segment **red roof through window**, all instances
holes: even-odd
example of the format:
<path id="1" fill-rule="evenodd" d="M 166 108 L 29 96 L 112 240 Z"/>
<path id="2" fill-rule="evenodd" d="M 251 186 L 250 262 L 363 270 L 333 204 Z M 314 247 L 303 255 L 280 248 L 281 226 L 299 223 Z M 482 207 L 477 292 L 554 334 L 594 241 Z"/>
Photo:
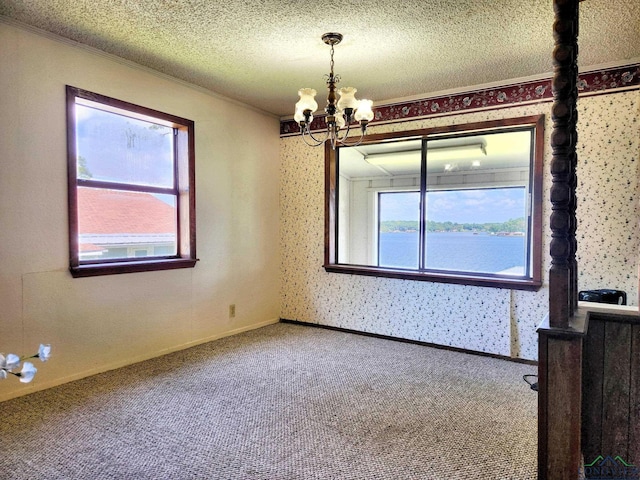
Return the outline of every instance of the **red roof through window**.
<path id="1" fill-rule="evenodd" d="M 78 198 L 79 234 L 159 234 L 176 233 L 176 209 L 150 193 L 132 192 L 117 190 L 90 188 L 77 188 Z"/>

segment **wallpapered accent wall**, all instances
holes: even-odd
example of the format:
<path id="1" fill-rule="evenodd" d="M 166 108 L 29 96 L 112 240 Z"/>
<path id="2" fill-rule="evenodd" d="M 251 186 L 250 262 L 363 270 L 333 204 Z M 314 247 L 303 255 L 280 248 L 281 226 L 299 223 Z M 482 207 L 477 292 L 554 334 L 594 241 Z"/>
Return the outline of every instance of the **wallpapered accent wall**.
<path id="1" fill-rule="evenodd" d="M 578 105 L 579 110 L 578 183 L 577 187 L 579 227 L 577 238 L 578 244 L 579 284 L 581 289 L 606 288 L 618 288 L 626 291 L 629 304 L 638 305 L 638 254 L 640 247 L 639 223 L 640 219 L 640 199 L 638 195 L 638 188 L 640 169 L 640 95 L 636 92 L 626 95 L 614 94 L 579 100 Z"/>
<path id="2" fill-rule="evenodd" d="M 324 272 L 324 153 L 322 148 L 310 148 L 298 136 L 281 138 L 281 237 L 282 265 L 281 318 L 344 328 L 527 359 L 537 359 L 537 340 L 536 327 L 548 310 L 549 226 L 550 204 L 544 203 L 543 259 L 544 285 L 538 292 L 531 292 L 330 273 Z M 638 156 L 640 149 L 639 92 L 635 90 L 580 98 L 579 104 L 580 116 L 579 231 L 580 288 L 617 288 L 626 290 L 632 303 L 637 305 L 638 233 Z M 550 102 L 538 104 L 381 125 L 371 125 L 371 134 L 540 114 L 546 114 L 545 138 L 545 177 L 543 198 L 547 203 L 551 179 L 548 171 L 551 157 L 549 137 L 551 131 Z"/>

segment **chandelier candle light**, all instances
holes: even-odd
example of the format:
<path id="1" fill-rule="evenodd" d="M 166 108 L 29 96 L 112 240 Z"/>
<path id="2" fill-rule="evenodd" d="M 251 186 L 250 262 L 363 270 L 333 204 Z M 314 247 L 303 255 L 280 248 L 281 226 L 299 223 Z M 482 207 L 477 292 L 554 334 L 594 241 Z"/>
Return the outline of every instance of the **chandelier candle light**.
<path id="1" fill-rule="evenodd" d="M 314 98 L 317 93 L 315 89 L 309 88 L 303 88 L 298 91 L 300 98 L 295 107 L 294 119 L 300 126 L 302 136 L 305 142 L 311 146 L 323 145 L 328 138 L 334 150 L 337 143 L 350 146 L 355 146 L 360 144 L 365 134 L 367 125 L 374 117 L 371 100 L 356 100 L 355 95 L 357 89 L 353 87 L 341 87 L 337 92 L 341 96 L 336 103 L 336 85 L 340 81 L 340 77 L 334 74 L 334 46 L 340 43 L 343 37 L 340 33 L 325 33 L 321 38 L 325 44 L 330 45 L 330 72 L 326 81 L 329 92 L 325 109 L 326 115 L 325 120 L 327 128 L 324 138 L 318 139 L 312 133 L 310 127 L 313 117 L 313 113 L 318 109 L 318 105 Z M 360 124 L 361 134 L 359 139 L 353 143 L 347 143 L 347 138 L 349 134 L 351 124 L 354 120 Z M 341 128 L 344 133 L 340 135 Z"/>
<path id="2" fill-rule="evenodd" d="M 41 344 L 37 353 L 27 357 L 20 357 L 17 355 L 10 353 L 5 356 L 3 353 L 0 353 L 0 379 L 5 379 L 8 375 L 12 375 L 18 378 L 21 383 L 28 383 L 32 381 L 37 371 L 32 362 L 24 361 L 34 358 L 38 358 L 43 362 L 47 361 L 51 355 L 51 345 L 47 344 Z M 21 367 L 22 363 L 22 368 L 20 372 L 14 371 Z"/>

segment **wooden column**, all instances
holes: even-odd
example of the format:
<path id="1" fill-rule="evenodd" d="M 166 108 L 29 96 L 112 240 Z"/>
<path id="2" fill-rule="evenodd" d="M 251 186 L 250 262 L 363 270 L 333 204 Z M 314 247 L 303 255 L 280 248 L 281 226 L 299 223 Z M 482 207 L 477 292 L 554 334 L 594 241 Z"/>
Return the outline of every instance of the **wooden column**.
<path id="1" fill-rule="evenodd" d="M 582 459 L 581 454 L 582 371 L 583 351 L 583 339 L 586 332 L 585 316 L 579 313 L 573 316 L 567 329 L 558 329 L 545 322 L 539 326 L 539 355 L 538 378 L 539 389 L 538 410 L 538 480 L 564 480 L 577 478 Z"/>
<path id="2" fill-rule="evenodd" d="M 552 239 L 550 249 L 552 260 L 549 282 L 550 292 L 550 326 L 563 328 L 568 326 L 569 319 L 577 307 L 576 222 L 576 172 L 577 158 L 576 154 L 577 132 L 577 90 L 578 70 L 577 66 L 578 8 L 579 0 L 554 0 L 555 21 L 553 27 L 555 46 L 553 53 L 554 75 L 552 84 L 554 99 L 552 110 L 553 130 L 551 136 L 551 145 L 553 152 L 551 167 L 552 178 L 551 197 L 552 208 L 551 223 Z"/>
<path id="3" fill-rule="evenodd" d="M 549 276 L 549 315 L 538 328 L 539 338 L 538 478 L 563 480 L 577 478 L 581 461 L 581 390 L 583 339 L 586 332 L 585 317 L 577 312 L 576 205 L 577 82 L 578 28 L 578 0 L 553 0 L 555 19 L 553 30 L 555 45 L 553 53 L 554 71 L 553 84 L 554 102 L 552 108 L 553 131 L 551 135 L 552 159 L 551 166 L 552 182 L 550 199 L 552 207 L 550 223 L 552 235 L 550 250 L 552 260 Z"/>

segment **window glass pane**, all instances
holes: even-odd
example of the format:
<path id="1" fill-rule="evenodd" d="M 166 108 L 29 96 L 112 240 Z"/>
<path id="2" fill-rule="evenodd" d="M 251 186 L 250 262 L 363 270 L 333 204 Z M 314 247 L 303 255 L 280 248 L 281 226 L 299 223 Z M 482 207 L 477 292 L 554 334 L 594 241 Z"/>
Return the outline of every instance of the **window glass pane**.
<path id="1" fill-rule="evenodd" d="M 176 197 L 172 195 L 161 195 L 148 193 L 96 188 L 79 187 L 77 191 L 78 197 L 78 237 L 80 261 L 123 258 L 167 256 L 177 255 L 177 220 Z"/>
<path id="2" fill-rule="evenodd" d="M 431 269 L 513 275 L 521 276 L 525 274 L 527 241 L 526 198 L 524 186 L 507 188 L 431 191 L 427 193 L 427 209 L 426 268 Z"/>
<path id="3" fill-rule="evenodd" d="M 76 104 L 77 176 L 81 179 L 161 187 L 173 187 L 174 181 L 173 143 L 174 139 L 173 128 L 117 114 L 80 104 Z"/>
<path id="4" fill-rule="evenodd" d="M 541 196 L 544 116 L 530 116 L 521 118 L 380 134 L 363 145 L 326 150 L 327 209 L 325 267 L 327 271 L 419 280 L 530 290 L 536 290 L 541 284 L 541 242 L 534 242 L 541 232 Z"/>
<path id="5" fill-rule="evenodd" d="M 410 268 L 417 269 L 419 266 L 420 196 L 419 192 L 396 192 L 382 193 L 378 194 L 379 212 L 379 266 L 390 267 Z"/>
<path id="6" fill-rule="evenodd" d="M 381 234 L 379 230 L 378 207 L 378 195 L 383 192 L 420 191 L 421 157 L 421 139 L 413 139 L 401 141 L 351 147 L 343 147 L 339 149 L 338 204 L 337 216 L 338 226 L 337 245 L 338 259 L 340 263 L 374 266 L 391 264 L 401 261 L 387 256 L 394 249 L 388 243 L 400 238 Z M 408 200 L 404 197 L 395 197 L 399 203 L 402 199 L 412 204 L 411 214 L 402 213 L 402 218 L 395 215 L 394 200 L 390 199 L 385 201 L 381 215 L 385 215 L 385 221 L 402 220 L 419 220 L 419 195 L 413 197 L 418 200 Z M 403 259 L 402 263 L 411 263 L 411 268 L 417 267 L 413 260 Z M 379 253 L 378 241 L 384 241 L 383 252 Z"/>

